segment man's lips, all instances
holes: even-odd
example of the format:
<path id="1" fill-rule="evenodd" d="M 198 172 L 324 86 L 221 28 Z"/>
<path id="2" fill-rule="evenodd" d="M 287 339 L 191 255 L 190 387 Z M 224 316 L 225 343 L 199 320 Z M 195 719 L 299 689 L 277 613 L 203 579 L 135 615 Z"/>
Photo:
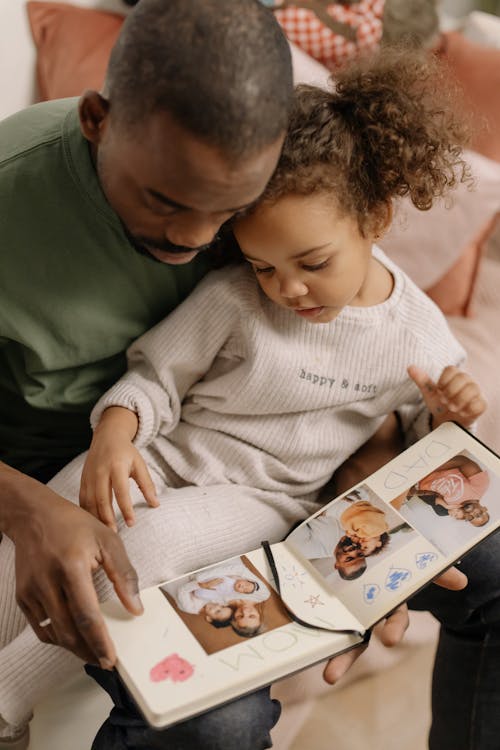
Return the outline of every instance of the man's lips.
<path id="1" fill-rule="evenodd" d="M 172 265 L 188 263 L 200 252 L 197 248 L 190 251 L 174 252 L 157 248 L 153 248 L 148 246 L 143 246 L 147 253 L 157 260 L 164 263 L 168 263 Z"/>

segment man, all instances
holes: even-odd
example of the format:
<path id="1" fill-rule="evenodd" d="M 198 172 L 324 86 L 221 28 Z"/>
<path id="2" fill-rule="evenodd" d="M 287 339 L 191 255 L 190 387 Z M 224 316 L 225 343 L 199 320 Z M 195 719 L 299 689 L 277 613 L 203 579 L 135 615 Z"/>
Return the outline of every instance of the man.
<path id="1" fill-rule="evenodd" d="M 87 660 L 111 668 L 116 655 L 99 613 L 92 574 L 100 568 L 108 576 L 125 606 L 133 613 L 141 612 L 136 574 L 117 535 L 42 484 L 89 443 L 88 412 L 99 395 L 124 371 L 127 344 L 169 312 L 205 272 L 204 254 L 223 222 L 258 198 L 275 166 L 283 138 L 291 92 L 291 71 L 287 46 L 271 15 L 254 0 L 142 0 L 129 17 L 113 53 L 104 93 L 87 92 L 78 103 L 67 101 L 39 105 L 4 122 L 1 127 L 0 185 L 2 244 L 0 279 L 0 455 L 0 529 L 7 536 L 0 545 L 0 556 L 15 542 L 17 597 L 22 611 L 42 642 L 60 644 Z M 148 731 L 112 672 L 94 672 L 117 703 L 111 721 L 104 725 L 93 748 L 266 747 L 278 712 L 265 691 L 162 733 Z M 8 645 L 25 624 L 18 609 L 5 607 L 2 593 L 2 645 Z M 25 728 L 13 735 L 4 716 L 0 724 L 3 746 L 19 750 L 28 743 Z M 388 622 L 387 641 L 399 639 L 406 624 L 401 612 Z M 6 600 L 11 594 L 12 565 L 0 567 Z M 326 677 L 333 680 L 356 655 L 331 664 Z"/>
<path id="2" fill-rule="evenodd" d="M 291 62 L 287 44 L 272 14 L 255 0 L 170 0 L 143 0 L 128 17 L 112 55 L 104 93 L 86 92 L 79 102 L 68 100 L 38 105 L 8 119 L 1 126 L 0 184 L 2 244 L 0 295 L 0 459 L 0 528 L 16 545 L 17 596 L 21 608 L 41 640 L 66 646 L 83 658 L 109 668 L 116 659 L 99 613 L 91 574 L 102 565 L 127 609 L 140 613 L 136 574 L 117 535 L 42 484 L 89 444 L 88 413 L 95 400 L 125 369 L 125 350 L 131 341 L 167 314 L 191 290 L 208 267 L 204 256 L 223 222 L 250 205 L 260 196 L 277 162 L 287 122 L 292 90 Z M 247 747 L 264 746 L 277 711 L 268 699 L 263 722 L 254 721 Z M 210 743 L 209 721 L 204 734 Z"/>

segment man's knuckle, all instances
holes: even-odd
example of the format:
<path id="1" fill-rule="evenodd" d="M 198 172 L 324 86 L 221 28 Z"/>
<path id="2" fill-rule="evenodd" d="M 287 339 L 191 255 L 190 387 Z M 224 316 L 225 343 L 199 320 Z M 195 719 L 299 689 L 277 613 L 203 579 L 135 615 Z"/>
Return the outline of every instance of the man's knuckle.
<path id="1" fill-rule="evenodd" d="M 91 612 L 78 610 L 72 614 L 73 620 L 77 630 L 81 632 L 88 631 L 94 627 L 97 623 L 99 618 L 97 614 Z"/>

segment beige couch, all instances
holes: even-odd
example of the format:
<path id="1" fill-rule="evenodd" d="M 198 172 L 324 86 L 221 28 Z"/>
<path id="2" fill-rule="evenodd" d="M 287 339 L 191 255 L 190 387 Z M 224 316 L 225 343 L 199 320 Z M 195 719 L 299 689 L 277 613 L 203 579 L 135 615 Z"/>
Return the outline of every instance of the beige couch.
<path id="1" fill-rule="evenodd" d="M 423 750 L 429 721 L 429 689 L 432 657 L 438 626 L 429 615 L 416 612 L 404 643 L 392 650 L 383 649 L 375 636 L 369 649 L 338 687 L 332 688 L 322 682 L 320 665 L 280 683 L 273 688 L 274 695 L 283 702 L 283 716 L 273 734 L 274 746 L 279 749 L 348 750 L 369 746 L 373 750 Z M 500 354 L 496 326 L 500 309 L 500 243 L 490 242 L 489 255 L 482 263 L 475 295 L 476 318 L 453 318 L 450 323 L 470 355 L 470 369 L 482 383 L 491 407 L 480 428 L 480 436 L 500 451 L 500 433 L 494 415 L 500 413 L 496 388 L 496 365 Z M 46 698 L 36 709 L 32 727 L 31 750 L 88 750 L 97 728 L 109 709 L 108 699 L 87 677 L 81 675 Z M 22 0 L 4 0 L 0 28 L 0 118 L 33 101 L 35 52 L 31 40 Z M 474 212 L 469 210 L 471 203 L 465 198 L 468 231 L 473 232 L 494 209 L 495 195 L 500 196 L 500 178 L 494 174 L 492 186 L 488 184 L 488 199 L 476 201 Z M 293 50 L 296 79 L 320 84 L 326 80 L 326 72 L 298 50 Z M 437 275 L 436 262 L 442 272 L 453 262 L 458 247 L 450 232 L 446 232 L 438 255 L 433 251 L 429 259 L 431 273 Z M 124 10 L 120 0 L 74 0 L 75 4 L 114 10 Z M 403 257 L 411 257 L 411 230 L 392 246 L 395 253 L 404 249 Z M 439 226 L 457 227 L 457 219 L 441 210 L 434 219 Z M 426 233 L 436 238 L 430 221 Z M 464 218 L 459 204 L 455 217 Z M 420 258 L 417 267 L 422 270 L 423 263 Z M 460 242 L 464 240 L 463 232 L 459 232 Z"/>

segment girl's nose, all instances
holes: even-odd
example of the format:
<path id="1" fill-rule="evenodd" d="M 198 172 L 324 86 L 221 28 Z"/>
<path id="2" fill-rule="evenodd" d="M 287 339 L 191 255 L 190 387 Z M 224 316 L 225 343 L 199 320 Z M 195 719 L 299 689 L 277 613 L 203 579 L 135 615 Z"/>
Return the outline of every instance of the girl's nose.
<path id="1" fill-rule="evenodd" d="M 294 298 L 303 296 L 308 293 L 308 288 L 298 277 L 284 277 L 279 280 L 280 288 L 280 293 L 283 298 Z"/>

